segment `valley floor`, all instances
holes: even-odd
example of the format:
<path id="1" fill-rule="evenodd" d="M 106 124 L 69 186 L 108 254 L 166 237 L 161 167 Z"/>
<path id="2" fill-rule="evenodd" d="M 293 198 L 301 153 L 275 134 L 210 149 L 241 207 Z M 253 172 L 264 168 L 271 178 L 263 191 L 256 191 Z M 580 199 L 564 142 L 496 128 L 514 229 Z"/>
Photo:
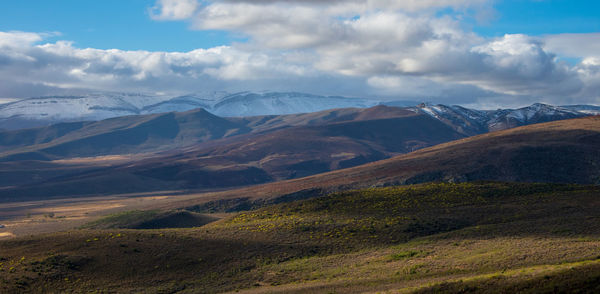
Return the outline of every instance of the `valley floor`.
<path id="1" fill-rule="evenodd" d="M 75 229 L 102 216 L 126 210 L 148 210 L 168 206 L 172 203 L 192 199 L 201 202 L 203 198 L 212 199 L 212 195 L 206 192 L 202 193 L 186 194 L 180 191 L 163 191 L 161 192 L 124 194 L 120 195 L 68 198 L 15 202 L 0 202 L 0 224 L 6 226 L 0 229 L 0 240 L 36 234 L 51 233 Z"/>

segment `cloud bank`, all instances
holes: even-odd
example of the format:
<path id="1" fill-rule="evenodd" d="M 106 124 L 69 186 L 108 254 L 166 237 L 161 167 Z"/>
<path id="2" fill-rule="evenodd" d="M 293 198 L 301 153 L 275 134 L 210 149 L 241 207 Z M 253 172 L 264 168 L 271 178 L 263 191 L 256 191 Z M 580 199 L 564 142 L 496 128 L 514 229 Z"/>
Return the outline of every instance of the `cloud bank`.
<path id="1" fill-rule="evenodd" d="M 468 30 L 461 20 L 492 14 L 489 0 L 402 1 L 382 0 L 338 0 L 328 1 L 306 0 L 259 0 L 233 1 L 159 0 L 151 10 L 151 17 L 158 20 L 187 21 L 195 30 L 224 30 L 247 37 L 247 42 L 186 52 L 162 52 L 105 50 L 75 47 L 69 41 L 44 42 L 46 35 L 29 32 L 0 32 L 0 80 L 0 97 L 25 96 L 54 89 L 84 88 L 88 89 L 157 92 L 189 92 L 201 90 L 293 90 L 317 93 L 362 96 L 384 96 L 390 99 L 406 99 L 485 106 L 506 105 L 522 105 L 537 101 L 559 104 L 582 103 L 600 103 L 600 39 L 597 34 L 571 34 L 537 37 L 515 34 L 494 38 L 484 38 Z M 563 61 L 565 57 L 578 59 L 576 64 Z"/>

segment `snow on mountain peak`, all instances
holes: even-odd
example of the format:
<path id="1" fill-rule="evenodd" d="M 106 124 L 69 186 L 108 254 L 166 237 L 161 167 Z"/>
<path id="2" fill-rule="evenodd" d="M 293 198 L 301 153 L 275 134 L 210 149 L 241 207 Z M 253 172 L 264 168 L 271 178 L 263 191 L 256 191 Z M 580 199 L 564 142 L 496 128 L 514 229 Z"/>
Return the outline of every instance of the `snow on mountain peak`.
<path id="1" fill-rule="evenodd" d="M 470 135 L 476 134 L 488 131 L 492 131 L 505 129 L 528 124 L 550 121 L 560 119 L 574 118 L 589 115 L 589 113 L 584 113 L 574 108 L 584 109 L 584 107 L 561 107 L 540 103 L 536 103 L 529 106 L 517 109 L 500 109 L 493 111 L 486 111 L 470 109 L 459 106 L 434 105 L 427 103 L 423 103 L 411 109 L 416 112 L 420 111 L 433 117 L 455 128 L 460 132 Z M 600 113 L 600 108 L 588 107 L 590 112 L 597 111 Z"/>
<path id="2" fill-rule="evenodd" d="M 324 96 L 295 92 L 247 92 L 229 93 L 222 91 L 205 91 L 175 97 L 137 93 L 121 93 L 99 92 L 75 96 L 51 96 L 30 98 L 0 105 L 0 128 L 10 129 L 46 125 L 53 123 L 71 121 L 92 121 L 121 116 L 170 112 L 182 112 L 198 108 L 202 108 L 218 116 L 242 116 L 275 115 L 313 112 L 336 108 L 365 108 L 388 103 L 370 99 L 352 98 L 337 96 Z M 565 106 L 559 107 L 541 103 L 517 109 L 501 109 L 493 111 L 476 110 L 455 105 L 449 106 L 439 104 L 423 103 L 406 109 L 419 113 L 423 113 L 451 125 L 466 134 L 477 134 L 489 130 L 497 130 L 520 125 L 566 118 L 571 118 L 600 113 L 600 106 L 581 105 Z M 402 104 L 402 101 L 394 101 L 393 104 Z"/>
<path id="3" fill-rule="evenodd" d="M 0 105 L 0 124 L 5 128 L 19 128 L 21 124 L 27 127 L 46 125 L 53 123 L 71 121 L 92 121 L 121 116 L 170 112 L 174 111 L 179 112 L 202 108 L 214 114 L 221 116 L 240 116 L 273 115 L 312 112 L 334 108 L 341 108 L 354 107 L 363 108 L 377 105 L 378 101 L 365 99 L 334 96 L 323 96 L 293 92 L 269 92 L 257 93 L 249 92 L 229 93 L 222 91 L 207 91 L 174 97 L 133 93 L 109 93 L 99 92 L 75 96 L 52 96 L 31 98 Z"/>

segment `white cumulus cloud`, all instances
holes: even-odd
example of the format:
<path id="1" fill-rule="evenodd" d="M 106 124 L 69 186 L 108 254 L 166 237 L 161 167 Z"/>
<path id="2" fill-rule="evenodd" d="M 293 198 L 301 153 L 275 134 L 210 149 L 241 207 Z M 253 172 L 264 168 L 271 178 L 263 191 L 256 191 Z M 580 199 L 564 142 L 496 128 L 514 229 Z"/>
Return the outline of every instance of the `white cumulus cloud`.
<path id="1" fill-rule="evenodd" d="M 405 1 L 385 0 L 225 0 L 217 1 L 173 0 L 157 0 L 150 15 L 157 20 L 185 20 L 196 30 L 222 30 L 247 37 L 247 42 L 186 52 L 163 52 L 108 50 L 78 48 L 68 41 L 47 42 L 44 34 L 20 32 L 0 32 L 0 80 L 0 97 L 14 97 L 30 90 L 36 93 L 58 88 L 78 88 L 156 91 L 161 92 L 208 90 L 246 90 L 261 89 L 306 91 L 323 94 L 362 95 L 383 95 L 391 99 L 417 99 L 474 105 L 522 105 L 542 100 L 550 103 L 563 104 L 580 101 L 587 103 L 600 103 L 599 34 L 570 34 L 535 37 L 519 34 L 509 34 L 495 38 L 482 37 L 467 29 L 462 20 L 490 14 L 491 2 L 486 0 L 409 0 Z M 564 62 L 562 56 L 579 58 L 577 64 Z"/>
<path id="2" fill-rule="evenodd" d="M 188 18 L 192 16 L 200 4 L 195 0 L 158 0 L 156 4 L 150 11 L 152 18 L 159 20 L 180 20 Z"/>

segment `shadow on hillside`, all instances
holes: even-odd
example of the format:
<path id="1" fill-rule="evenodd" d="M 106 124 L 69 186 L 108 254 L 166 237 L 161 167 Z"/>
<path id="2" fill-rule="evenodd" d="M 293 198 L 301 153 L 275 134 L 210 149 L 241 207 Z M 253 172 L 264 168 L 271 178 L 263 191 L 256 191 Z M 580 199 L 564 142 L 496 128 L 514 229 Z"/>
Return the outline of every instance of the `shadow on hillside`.
<path id="1" fill-rule="evenodd" d="M 317 240 L 321 242 L 335 244 L 340 248 L 350 248 L 401 243 L 420 237 L 442 234 L 438 237 L 467 236 L 478 238 L 489 238 L 505 236 L 560 237 L 585 236 L 595 237 L 600 236 L 600 187 L 551 184 L 520 184 L 484 182 L 456 184 L 435 183 L 405 187 L 392 187 L 342 192 L 306 200 L 287 202 L 241 213 L 225 222 L 243 230 L 256 231 L 268 238 L 278 235 L 286 235 L 295 240 Z M 220 203 L 228 205 L 235 202 Z"/>
<path id="2" fill-rule="evenodd" d="M 252 287 L 264 274 L 253 270 L 257 267 L 310 256 L 331 254 L 337 250 L 329 246 L 314 244 L 304 244 L 282 240 L 267 240 L 239 238 L 234 232 L 210 233 L 193 230 L 161 230 L 79 231 L 5 241 L 0 241 L 1 258 L 5 261 L 16 260 L 21 262 L 2 278 L 6 280 L 19 279 L 36 272 L 41 272 L 26 279 L 28 287 L 15 289 L 21 291 L 50 287 L 56 291 L 63 289 L 73 289 L 74 284 L 70 284 L 64 277 L 68 277 L 72 281 L 79 279 L 89 281 L 82 289 L 103 289 L 111 291 L 133 291 L 161 287 L 161 291 L 176 292 L 190 287 L 199 292 L 220 292 Z M 4 288 L 5 293 L 11 293 L 10 288 Z M 0 293 L 3 285 L 0 280 Z"/>

